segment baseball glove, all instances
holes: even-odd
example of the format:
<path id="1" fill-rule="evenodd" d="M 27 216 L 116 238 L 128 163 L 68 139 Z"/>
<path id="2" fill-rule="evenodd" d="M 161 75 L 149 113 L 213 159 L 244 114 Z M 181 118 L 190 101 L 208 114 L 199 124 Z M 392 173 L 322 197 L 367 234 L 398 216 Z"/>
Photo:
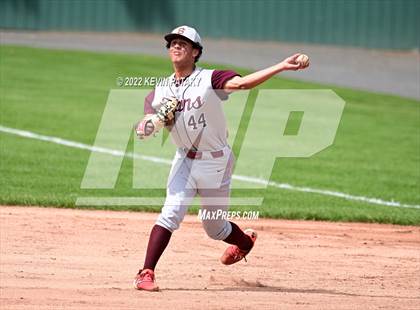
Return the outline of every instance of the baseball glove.
<path id="1" fill-rule="evenodd" d="M 178 102 L 177 98 L 165 98 L 160 108 L 157 113 L 145 116 L 142 121 L 138 122 L 134 127 L 134 129 L 139 139 L 147 139 L 154 136 L 166 125 L 173 123 L 175 112 Z"/>
<path id="2" fill-rule="evenodd" d="M 170 98 L 164 98 L 164 102 L 157 113 L 158 118 L 162 121 L 165 125 L 174 118 L 176 109 L 178 104 L 178 100 L 174 97 Z"/>

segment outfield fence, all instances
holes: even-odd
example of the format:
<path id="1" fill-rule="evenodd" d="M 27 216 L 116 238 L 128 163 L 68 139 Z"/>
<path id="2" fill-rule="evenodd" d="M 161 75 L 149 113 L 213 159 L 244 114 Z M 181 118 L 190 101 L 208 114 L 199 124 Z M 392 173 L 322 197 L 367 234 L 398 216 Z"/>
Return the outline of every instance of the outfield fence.
<path id="1" fill-rule="evenodd" d="M 251 40 L 269 40 L 287 42 L 295 42 L 376 48 L 399 49 L 419 49 L 420 9 L 420 1 L 416 0 L 259 0 L 251 0 L 240 1 L 234 0 L 204 1 L 182 0 L 156 0 L 150 1 L 123 0 L 0 0 L 0 29 L 63 31 L 111 31 L 164 33 L 178 25 L 187 24 L 198 28 L 203 37 L 226 38 L 233 38 Z"/>

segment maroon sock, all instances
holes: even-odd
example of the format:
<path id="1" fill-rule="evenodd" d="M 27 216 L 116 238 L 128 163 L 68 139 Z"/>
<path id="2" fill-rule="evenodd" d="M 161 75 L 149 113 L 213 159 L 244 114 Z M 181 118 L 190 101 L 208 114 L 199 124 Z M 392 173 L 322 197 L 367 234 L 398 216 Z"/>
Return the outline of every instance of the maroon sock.
<path id="1" fill-rule="evenodd" d="M 160 257 L 168 244 L 172 234 L 170 231 L 165 228 L 158 225 L 154 225 L 151 231 L 148 244 L 144 267 L 143 269 L 149 269 L 154 270 L 157 263 Z"/>
<path id="2" fill-rule="evenodd" d="M 252 239 L 241 230 L 235 223 L 231 222 L 230 222 L 232 227 L 232 231 L 230 235 L 225 239 L 223 241 L 227 243 L 236 245 L 242 250 L 246 251 L 251 249 L 253 245 Z"/>

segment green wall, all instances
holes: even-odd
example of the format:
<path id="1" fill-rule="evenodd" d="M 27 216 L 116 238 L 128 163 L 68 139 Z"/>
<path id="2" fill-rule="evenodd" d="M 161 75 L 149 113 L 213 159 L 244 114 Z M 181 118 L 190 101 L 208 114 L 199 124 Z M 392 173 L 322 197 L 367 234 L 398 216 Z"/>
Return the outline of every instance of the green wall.
<path id="1" fill-rule="evenodd" d="M 0 29 L 88 31 L 138 31 L 164 33 L 181 24 L 192 25 L 198 29 L 202 37 L 233 38 L 252 40 L 269 40 L 291 42 L 302 42 L 382 48 L 411 49 L 419 49 L 420 9 L 420 0 L 262 0 L 246 0 L 242 1 L 228 0 L 213 1 L 173 0 L 138 1 L 130 0 L 0 0 Z"/>

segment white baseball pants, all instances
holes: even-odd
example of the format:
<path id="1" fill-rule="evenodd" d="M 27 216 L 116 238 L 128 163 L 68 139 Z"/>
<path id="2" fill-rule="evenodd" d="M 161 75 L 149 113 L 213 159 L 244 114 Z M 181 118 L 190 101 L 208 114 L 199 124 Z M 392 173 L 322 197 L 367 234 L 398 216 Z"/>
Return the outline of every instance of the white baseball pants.
<path id="1" fill-rule="evenodd" d="M 178 229 L 185 215 L 195 196 L 198 194 L 201 199 L 201 205 L 202 211 L 213 212 L 218 210 L 227 211 L 229 207 L 230 187 L 231 178 L 233 170 L 234 156 L 229 146 L 226 146 L 223 150 L 223 155 L 217 158 L 213 158 L 211 152 L 203 152 L 201 159 L 191 159 L 186 156 L 186 151 L 182 149 L 178 149 L 173 160 L 171 170 L 168 179 L 166 200 L 156 223 L 172 232 Z M 208 236 L 213 239 L 219 240 L 223 240 L 227 238 L 231 232 L 231 224 L 226 220 L 222 218 L 211 219 L 203 219 L 202 224 Z"/>

